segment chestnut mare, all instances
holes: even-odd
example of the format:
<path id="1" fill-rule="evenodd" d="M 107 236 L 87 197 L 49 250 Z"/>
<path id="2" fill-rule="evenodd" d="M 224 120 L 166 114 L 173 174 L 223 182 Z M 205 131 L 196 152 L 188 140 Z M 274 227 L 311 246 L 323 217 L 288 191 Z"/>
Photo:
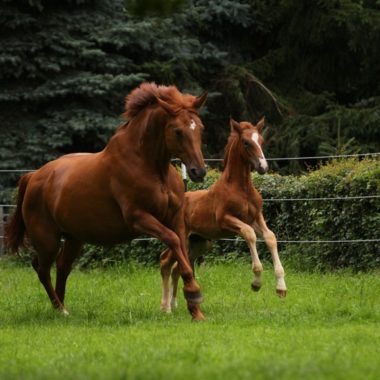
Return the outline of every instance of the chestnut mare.
<path id="1" fill-rule="evenodd" d="M 207 249 L 207 240 L 212 240 L 240 235 L 244 238 L 249 247 L 252 259 L 252 268 L 254 275 L 252 289 L 257 292 L 261 286 L 261 276 L 263 269 L 256 248 L 256 233 L 264 238 L 272 256 L 277 283 L 276 291 L 279 296 L 284 297 L 286 293 L 286 287 L 284 279 L 284 271 L 278 255 L 276 238 L 273 232 L 268 229 L 263 216 L 263 204 L 262 197 L 252 184 L 250 174 L 254 169 L 260 174 L 267 172 L 268 166 L 261 147 L 263 142 L 261 132 L 265 123 L 264 118 L 255 125 L 245 122 L 239 123 L 231 119 L 231 133 L 225 151 L 223 174 L 209 189 L 185 193 L 185 216 L 186 232 L 189 239 L 189 256 L 194 271 L 194 260 Z M 160 308 L 164 311 L 170 312 L 172 307 L 176 307 L 176 296 L 178 281 L 178 267 L 171 252 L 168 248 L 161 255 L 161 272 L 163 283 L 163 294 Z M 172 273 L 172 294 L 170 294 L 169 278 Z"/>
<path id="2" fill-rule="evenodd" d="M 23 176 L 19 182 L 17 208 L 6 228 L 6 242 L 9 249 L 16 252 L 26 236 L 38 254 L 33 258 L 32 264 L 54 307 L 68 315 L 64 305 L 65 285 L 74 261 L 80 252 L 83 243 L 106 245 L 115 244 L 131 240 L 142 234 L 146 234 L 158 238 L 170 248 L 179 264 L 179 270 L 184 282 L 184 293 L 193 319 L 203 319 L 199 304 L 202 299 L 199 287 L 194 278 L 186 249 L 183 213 L 184 187 L 181 177 L 170 162 L 171 158 L 178 157 L 186 164 L 190 178 L 194 181 L 201 181 L 205 174 L 204 162 L 201 147 L 202 123 L 197 114 L 198 110 L 204 103 L 208 94 L 198 97 L 180 93 L 175 86 L 158 86 L 153 83 L 144 83 L 130 93 L 126 100 L 126 116 L 129 120 L 117 130 L 103 151 L 97 153 L 69 154 L 48 163 L 35 172 Z M 52 286 L 50 270 L 55 259 L 57 266 L 56 288 Z M 61 237 L 64 242 L 61 248 Z"/>

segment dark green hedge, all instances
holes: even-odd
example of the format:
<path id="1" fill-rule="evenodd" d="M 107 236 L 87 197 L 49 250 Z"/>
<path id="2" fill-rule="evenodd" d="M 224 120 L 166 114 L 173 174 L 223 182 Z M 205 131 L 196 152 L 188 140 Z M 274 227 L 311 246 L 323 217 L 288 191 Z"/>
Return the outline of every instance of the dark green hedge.
<path id="1" fill-rule="evenodd" d="M 359 240 L 380 239 L 380 198 L 350 200 L 326 200 L 283 202 L 265 202 L 265 215 L 268 225 L 277 235 L 279 240 Z M 380 164 L 378 160 L 364 160 L 359 162 L 352 160 L 345 160 L 327 165 L 300 177 L 290 176 L 282 177 L 275 175 L 260 177 L 255 177 L 254 181 L 264 198 L 312 198 L 345 197 L 372 195 L 380 195 Z M 380 242 L 369 243 L 309 244 L 281 244 L 282 257 L 291 262 L 298 268 L 321 269 L 332 269 L 348 267 L 358 270 L 367 270 L 380 267 Z"/>
<path id="2" fill-rule="evenodd" d="M 380 198 L 368 199 L 332 200 L 264 202 L 264 214 L 268 225 L 275 233 L 279 240 L 357 240 L 380 239 Z M 253 181 L 265 199 L 345 197 L 380 194 L 380 167 L 379 160 L 366 159 L 361 161 L 351 160 L 336 161 L 301 176 L 282 176 L 275 174 L 260 176 L 254 173 Z M 329 270 L 343 268 L 350 268 L 354 270 L 370 270 L 380 267 L 380 242 L 367 242 L 369 243 L 310 244 L 279 243 L 280 257 L 287 265 L 297 269 L 314 270 Z M 138 241 L 114 248 L 87 247 L 80 261 L 81 266 L 97 265 L 111 263 L 130 258 L 146 264 L 156 264 L 163 245 L 156 241 Z M 215 242 L 205 261 L 234 260 L 238 258 L 248 260 L 250 256 L 245 242 L 237 241 L 233 242 Z M 189 183 L 189 190 L 209 187 L 221 174 L 215 170 L 210 170 L 204 183 L 200 184 Z M 259 254 L 265 260 L 270 260 L 270 254 L 263 243 L 258 243 Z"/>

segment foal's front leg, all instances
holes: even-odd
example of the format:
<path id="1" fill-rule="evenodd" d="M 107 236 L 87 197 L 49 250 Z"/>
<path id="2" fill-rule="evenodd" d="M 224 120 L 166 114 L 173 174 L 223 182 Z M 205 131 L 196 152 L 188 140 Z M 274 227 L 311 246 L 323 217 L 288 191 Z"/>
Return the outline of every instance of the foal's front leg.
<path id="1" fill-rule="evenodd" d="M 277 246 L 277 240 L 275 235 L 267 226 L 263 216 L 260 212 L 259 218 L 255 221 L 254 226 L 255 230 L 263 237 L 267 246 L 270 251 L 272 258 L 277 283 L 276 288 L 276 293 L 281 297 L 286 297 L 287 290 L 284 277 L 285 277 L 285 273 L 281 262 L 279 256 Z"/>
<path id="2" fill-rule="evenodd" d="M 222 228 L 238 234 L 244 238 L 250 250 L 252 261 L 252 270 L 254 274 L 254 278 L 251 285 L 253 291 L 259 291 L 261 287 L 261 276 L 263 271 L 263 267 L 259 258 L 256 247 L 256 235 L 254 229 L 237 218 L 230 215 L 226 215 L 223 220 L 222 224 Z"/>

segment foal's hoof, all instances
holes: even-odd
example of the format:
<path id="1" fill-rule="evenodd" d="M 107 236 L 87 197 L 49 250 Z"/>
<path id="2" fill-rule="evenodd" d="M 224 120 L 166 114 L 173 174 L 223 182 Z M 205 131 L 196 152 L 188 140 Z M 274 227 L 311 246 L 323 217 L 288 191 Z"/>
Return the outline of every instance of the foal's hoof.
<path id="1" fill-rule="evenodd" d="M 66 317 L 70 315 L 68 311 L 64 308 L 60 310 L 61 314 Z"/>
<path id="2" fill-rule="evenodd" d="M 255 284 L 256 283 L 252 283 L 251 286 L 251 287 L 254 292 L 258 292 L 261 288 L 261 285 Z"/>
<path id="3" fill-rule="evenodd" d="M 165 304 L 161 304 L 160 306 L 160 310 L 164 313 L 169 314 L 171 313 L 171 308 L 169 304 L 169 306 Z"/>
<path id="4" fill-rule="evenodd" d="M 276 289 L 276 291 L 277 295 L 281 298 L 285 298 L 287 293 L 287 290 Z"/>
<path id="5" fill-rule="evenodd" d="M 201 292 L 200 291 L 193 293 L 195 292 L 189 292 L 184 289 L 184 296 L 188 303 L 189 304 L 199 304 L 203 302 L 203 297 Z"/>
<path id="6" fill-rule="evenodd" d="M 171 309 L 176 309 L 178 308 L 178 304 L 176 299 L 174 298 L 173 298 L 170 303 L 171 307 Z"/>

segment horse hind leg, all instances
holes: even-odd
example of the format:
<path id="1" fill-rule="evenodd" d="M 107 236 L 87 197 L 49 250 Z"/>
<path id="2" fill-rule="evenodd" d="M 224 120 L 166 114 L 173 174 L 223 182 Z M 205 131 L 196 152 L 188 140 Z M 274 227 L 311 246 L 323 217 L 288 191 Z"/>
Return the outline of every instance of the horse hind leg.
<path id="1" fill-rule="evenodd" d="M 49 233 L 45 230 L 40 229 L 41 234 L 30 231 L 28 235 L 31 242 L 37 253 L 32 260 L 32 265 L 38 275 L 40 281 L 44 287 L 51 302 L 54 308 L 59 310 L 66 315 L 67 313 L 53 287 L 50 273 L 51 267 L 57 255 L 60 244 L 60 238 L 58 233 Z"/>
<path id="2" fill-rule="evenodd" d="M 63 306 L 64 304 L 64 299 L 65 295 L 66 283 L 68 277 L 72 269 L 72 266 L 75 260 L 79 256 L 82 247 L 82 243 L 76 240 L 67 237 L 57 257 L 56 262 L 57 267 L 56 286 L 55 291 Z"/>

